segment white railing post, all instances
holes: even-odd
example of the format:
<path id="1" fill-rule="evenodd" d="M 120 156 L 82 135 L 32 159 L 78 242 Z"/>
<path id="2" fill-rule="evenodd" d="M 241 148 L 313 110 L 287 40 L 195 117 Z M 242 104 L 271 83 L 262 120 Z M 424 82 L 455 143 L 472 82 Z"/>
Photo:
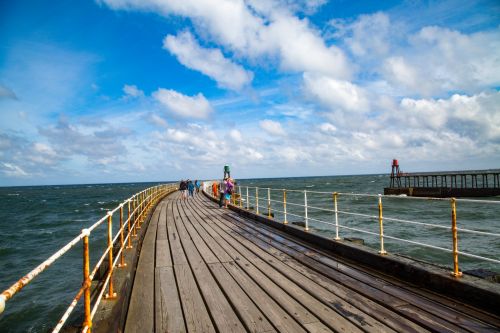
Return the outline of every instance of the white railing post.
<path id="1" fill-rule="evenodd" d="M 268 214 L 268 218 L 271 218 L 271 209 L 270 188 L 268 188 L 267 195 L 268 196 L 267 201 Z"/>
<path id="2" fill-rule="evenodd" d="M 256 189 L 256 196 L 255 200 L 256 204 L 256 213 L 258 216 L 259 212 L 259 204 L 258 200 L 259 202 L 258 195 L 258 187 L 254 188 Z"/>
<path id="3" fill-rule="evenodd" d="M 305 227 L 304 229 L 305 231 L 309 231 L 308 222 L 308 214 L 307 197 L 307 190 L 304 190 L 304 199 L 305 217 Z"/>
<path id="4" fill-rule="evenodd" d="M 246 190 L 246 207 L 248 211 L 249 209 L 249 190 L 247 185 Z"/>
<path id="5" fill-rule="evenodd" d="M 336 192 L 333 193 L 334 205 L 335 217 L 336 235 L 335 240 L 340 240 L 339 233 L 338 215 L 337 198 L 338 193 Z"/>
<path id="6" fill-rule="evenodd" d="M 287 224 L 288 224 L 287 217 L 287 213 L 286 202 L 287 198 L 286 194 L 286 190 L 284 188 L 283 193 L 283 201 L 284 217 L 284 222 L 282 223 Z"/>
<path id="7" fill-rule="evenodd" d="M 379 217 L 379 221 L 380 241 L 380 249 L 379 254 L 384 255 L 388 253 L 384 250 L 384 242 L 383 235 L 384 237 L 383 228 L 383 215 L 382 208 L 383 210 L 382 203 L 382 197 L 380 193 L 378 196 L 378 203 Z"/>

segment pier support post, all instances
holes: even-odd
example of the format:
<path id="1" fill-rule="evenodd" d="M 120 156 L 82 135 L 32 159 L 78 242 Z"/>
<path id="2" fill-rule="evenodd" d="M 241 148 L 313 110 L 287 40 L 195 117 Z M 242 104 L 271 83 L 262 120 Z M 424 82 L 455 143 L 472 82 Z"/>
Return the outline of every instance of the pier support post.
<path id="1" fill-rule="evenodd" d="M 384 248 L 384 242 L 383 235 L 384 237 L 383 226 L 383 214 L 382 197 L 380 193 L 378 196 L 378 205 L 379 219 L 379 223 L 380 243 L 380 249 L 379 254 L 383 255 L 387 254 L 387 253 Z"/>
<path id="2" fill-rule="evenodd" d="M 456 200 L 455 198 L 451 198 L 451 206 L 452 212 L 451 210 L 452 220 L 452 227 L 453 249 L 453 265 L 454 269 L 452 273 L 451 273 L 454 277 L 458 277 L 462 276 L 462 272 L 459 271 L 458 256 L 458 237 L 457 233 L 456 214 Z"/>

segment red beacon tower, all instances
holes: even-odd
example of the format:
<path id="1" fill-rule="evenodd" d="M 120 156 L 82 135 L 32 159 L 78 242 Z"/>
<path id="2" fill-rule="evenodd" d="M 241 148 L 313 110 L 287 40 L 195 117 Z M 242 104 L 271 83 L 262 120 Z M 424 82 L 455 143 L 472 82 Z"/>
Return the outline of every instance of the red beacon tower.
<path id="1" fill-rule="evenodd" d="M 393 159 L 392 162 L 392 167 L 390 179 L 390 187 L 393 188 L 400 188 L 401 186 L 401 178 L 400 180 L 401 173 L 399 167 L 398 161 L 397 159 Z"/>

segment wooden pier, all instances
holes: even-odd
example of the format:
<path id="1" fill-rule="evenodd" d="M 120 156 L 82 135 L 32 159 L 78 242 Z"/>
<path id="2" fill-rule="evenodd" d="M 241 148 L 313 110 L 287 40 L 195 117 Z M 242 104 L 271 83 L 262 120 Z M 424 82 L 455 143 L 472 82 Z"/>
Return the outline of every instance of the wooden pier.
<path id="1" fill-rule="evenodd" d="M 479 197 L 496 196 L 500 195 L 500 170 L 457 171 L 455 172 L 402 173 L 394 170 L 394 164 L 391 174 L 389 187 L 384 188 L 384 194 L 389 195 L 402 195 L 425 197 Z"/>
<path id="2" fill-rule="evenodd" d="M 337 256 L 326 250 L 263 223 L 244 217 L 229 209 L 221 209 L 201 193 L 185 202 L 175 193 L 163 199 L 154 210 L 145 234 L 134 280 L 124 328 L 126 332 L 351 332 L 499 332 L 500 320 L 498 307 L 489 311 L 472 307 Z"/>

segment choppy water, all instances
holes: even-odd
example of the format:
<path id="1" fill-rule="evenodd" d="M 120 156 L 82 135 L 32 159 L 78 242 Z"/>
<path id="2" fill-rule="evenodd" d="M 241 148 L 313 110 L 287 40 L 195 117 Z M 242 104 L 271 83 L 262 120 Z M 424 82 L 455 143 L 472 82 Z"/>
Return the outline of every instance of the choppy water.
<path id="1" fill-rule="evenodd" d="M 7 288 L 77 235 L 83 227 L 88 227 L 132 194 L 155 184 L 142 183 L 138 184 L 118 184 L 0 188 L 0 290 Z M 66 309 L 80 286 L 82 273 L 81 246 L 76 246 L 7 303 L 6 312 L 0 316 L 0 332 L 49 332 Z M 369 176 L 317 177 L 241 180 L 238 185 L 317 191 L 379 194 L 388 183 L 388 176 Z M 449 226 L 451 218 L 449 201 L 412 200 L 395 197 L 384 199 L 384 216 Z M 500 233 L 500 205 L 486 205 L 458 203 L 458 226 L 463 228 Z M 413 240 L 451 249 L 450 231 L 433 228 L 425 228 L 386 221 L 383 226 L 386 235 Z M 386 239 L 385 247 L 388 252 L 404 254 L 451 267 L 451 254 Z M 459 235 L 459 248 L 463 251 L 498 259 L 500 255 L 500 239 L 486 236 L 468 235 Z M 349 197 L 340 195 L 338 201 L 338 210 L 377 215 L 377 198 Z M 378 232 L 378 220 L 339 214 L 340 225 Z M 103 225 L 93 232 L 90 242 L 92 266 L 106 246 L 106 226 Z M 331 193 L 327 195 L 308 193 L 308 205 L 333 209 Z M 500 271 L 499 265 L 460 257 L 461 269 L 484 268 Z M 303 216 L 303 208 L 291 203 L 303 203 L 304 194 L 289 192 L 287 211 Z M 364 239 L 366 244 L 377 248 L 379 243 L 376 237 L 341 228 L 340 237 L 359 237 Z M 310 221 L 310 228 L 331 238 L 336 234 L 333 226 Z M 334 213 L 317 211 L 310 209 L 308 213 L 310 218 L 334 222 Z M 272 199 L 281 200 L 281 191 L 272 192 Z M 266 209 L 266 204 L 263 199 L 259 204 L 263 213 Z M 289 221 L 303 221 L 303 218 L 289 216 Z M 259 198 L 266 198 L 266 191 L 260 191 Z M 272 203 L 273 212 L 282 206 Z"/>

